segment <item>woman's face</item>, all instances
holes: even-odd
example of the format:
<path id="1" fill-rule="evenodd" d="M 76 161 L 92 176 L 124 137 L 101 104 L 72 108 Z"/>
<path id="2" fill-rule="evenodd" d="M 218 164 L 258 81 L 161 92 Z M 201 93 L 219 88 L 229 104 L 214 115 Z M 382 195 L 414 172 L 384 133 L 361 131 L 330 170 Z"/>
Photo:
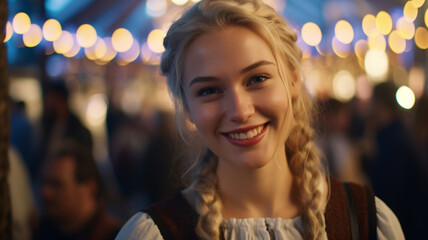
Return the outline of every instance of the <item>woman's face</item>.
<path id="1" fill-rule="evenodd" d="M 253 169 L 262 167 L 275 157 L 285 160 L 285 141 L 291 129 L 292 119 L 287 89 L 279 74 L 277 63 L 269 47 L 262 38 L 247 28 L 233 26 L 200 36 L 187 48 L 184 58 L 183 87 L 185 96 L 187 115 L 195 125 L 202 140 L 220 159 L 219 163 L 241 168 Z M 294 95 L 295 87 L 290 87 L 290 94 Z"/>

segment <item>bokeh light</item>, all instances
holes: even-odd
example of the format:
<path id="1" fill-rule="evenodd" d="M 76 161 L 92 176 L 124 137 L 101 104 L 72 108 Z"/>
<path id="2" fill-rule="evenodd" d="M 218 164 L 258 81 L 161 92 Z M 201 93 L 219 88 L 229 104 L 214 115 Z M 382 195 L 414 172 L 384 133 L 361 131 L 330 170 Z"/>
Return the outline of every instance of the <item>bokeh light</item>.
<path id="1" fill-rule="evenodd" d="M 322 38 L 322 34 L 320 29 L 318 25 L 312 22 L 309 22 L 304 24 L 301 30 L 301 34 L 303 39 L 305 43 L 311 46 L 315 46 L 319 44 L 320 43 Z"/>
<path id="2" fill-rule="evenodd" d="M 347 71 L 343 70 L 340 70 L 334 77 L 332 82 L 333 86 L 333 91 L 334 95 L 338 100 L 343 101 L 348 101 L 354 97 L 356 92 L 356 87 L 355 80 L 351 73 Z"/>
<path id="3" fill-rule="evenodd" d="M 406 18 L 404 17 L 402 17 L 397 21 L 396 28 L 398 31 L 398 32 L 403 38 L 408 40 L 413 38 L 415 33 L 415 28 L 414 23 L 410 21 Z"/>
<path id="4" fill-rule="evenodd" d="M 63 54 L 65 56 L 69 58 L 76 56 L 79 52 L 81 48 L 77 41 L 75 34 L 72 34 L 73 38 L 73 45 L 71 49 Z"/>
<path id="5" fill-rule="evenodd" d="M 375 16 L 371 14 L 366 14 L 368 15 L 365 15 L 362 21 L 362 25 L 363 31 L 366 35 L 367 36 L 369 37 L 374 34 L 377 34 L 378 32 L 376 25 L 376 18 Z"/>
<path id="6" fill-rule="evenodd" d="M 172 0 L 170 1 L 176 5 L 180 5 L 178 6 L 186 4 L 189 0 Z"/>
<path id="7" fill-rule="evenodd" d="M 418 27 L 416 30 L 415 35 L 415 43 L 418 48 L 423 49 L 427 49 L 428 47 L 428 31 L 426 28 L 422 27 Z"/>
<path id="8" fill-rule="evenodd" d="M 112 60 L 117 54 L 117 53 L 114 49 L 112 45 L 112 43 L 111 38 L 104 38 L 104 42 L 106 45 L 106 54 L 100 59 L 101 61 L 108 62 Z"/>
<path id="9" fill-rule="evenodd" d="M 343 43 L 347 44 L 351 43 L 354 37 L 354 31 L 350 23 L 344 20 L 341 20 L 337 22 L 335 26 L 335 35 L 338 40 Z"/>
<path id="10" fill-rule="evenodd" d="M 428 28 L 428 7 L 425 11 L 424 17 L 424 21 L 427 28 Z"/>
<path id="11" fill-rule="evenodd" d="M 119 53 L 118 58 L 122 61 L 128 63 L 132 62 L 137 59 L 140 54 L 140 49 L 139 42 L 136 40 L 134 40 L 132 45 L 131 47 L 128 51 L 121 53 Z"/>
<path id="12" fill-rule="evenodd" d="M 96 43 L 97 39 L 97 33 L 94 27 L 88 24 L 83 24 L 77 29 L 76 33 L 76 37 L 77 41 L 80 45 L 81 46 L 85 48 L 91 47 Z"/>
<path id="13" fill-rule="evenodd" d="M 368 45 L 370 49 L 375 49 L 383 51 L 386 49 L 386 40 L 384 36 L 382 34 L 378 33 L 377 34 L 371 35 L 368 39 Z"/>
<path id="14" fill-rule="evenodd" d="M 415 96 L 413 92 L 409 87 L 405 86 L 402 86 L 397 90 L 396 95 L 396 100 L 399 105 L 403 108 L 406 109 L 410 109 L 414 106 L 415 100 Z"/>
<path id="15" fill-rule="evenodd" d="M 365 40 L 361 39 L 357 41 L 354 46 L 354 50 L 356 55 L 359 59 L 363 59 L 366 52 L 367 52 L 368 48 L 368 42 Z"/>
<path id="16" fill-rule="evenodd" d="M 393 25 L 393 23 L 391 17 L 388 13 L 384 11 L 380 11 L 376 16 L 376 26 L 379 32 L 383 34 L 383 35 L 387 35 L 391 32 Z"/>
<path id="17" fill-rule="evenodd" d="M 398 54 L 399 54 L 403 53 L 406 47 L 406 40 L 403 38 L 401 36 L 398 31 L 394 30 L 395 31 L 392 31 L 388 38 L 388 42 L 390 47 L 392 51 Z"/>
<path id="18" fill-rule="evenodd" d="M 387 74 L 388 70 L 389 63 L 388 58 L 385 52 L 381 50 L 375 49 L 371 49 L 367 51 L 364 61 L 364 66 L 369 79 L 375 82 L 379 82 L 384 81 Z"/>
<path id="19" fill-rule="evenodd" d="M 85 55 L 88 59 L 93 61 L 98 59 L 96 55 L 95 54 L 95 45 L 93 46 L 88 48 L 84 48 L 84 51 Z"/>
<path id="20" fill-rule="evenodd" d="M 107 110 L 107 99 L 105 95 L 100 93 L 91 96 L 88 100 L 87 106 L 86 109 L 86 118 L 88 123 L 92 126 L 99 126 L 103 124 L 105 122 Z"/>
<path id="21" fill-rule="evenodd" d="M 127 29 L 123 28 L 118 28 L 120 29 L 116 29 L 113 34 L 111 39 L 114 50 L 118 52 L 125 52 L 130 49 L 133 43 L 133 37 L 131 33 Z"/>
<path id="22" fill-rule="evenodd" d="M 22 12 L 18 13 L 17 13 L 13 19 L 12 23 L 14 31 L 19 34 L 23 34 L 27 32 L 30 29 L 31 25 L 31 21 L 29 17 L 26 13 Z"/>
<path id="23" fill-rule="evenodd" d="M 97 59 L 101 59 L 107 52 L 107 48 L 106 44 L 102 38 L 98 38 L 97 41 L 94 46 L 94 52 L 95 56 Z"/>
<path id="24" fill-rule="evenodd" d="M 408 20 L 413 22 L 416 18 L 418 13 L 418 9 L 413 5 L 411 1 L 408 1 L 405 5 L 403 9 L 403 14 Z"/>
<path id="25" fill-rule="evenodd" d="M 53 42 L 54 51 L 60 54 L 63 54 L 71 50 L 73 46 L 73 42 L 74 42 L 72 34 L 70 32 L 63 30 L 61 35 L 58 39 Z"/>
<path id="26" fill-rule="evenodd" d="M 146 5 L 146 10 L 147 14 L 153 17 L 157 17 L 161 16 L 166 13 L 167 7 L 167 1 L 165 0 L 147 0 Z"/>
<path id="27" fill-rule="evenodd" d="M 31 26 L 29 30 L 24 34 L 23 35 L 23 41 L 26 47 L 34 47 L 38 45 L 41 42 L 42 38 L 42 32 L 41 28 L 37 25 L 35 24 L 31 24 Z"/>
<path id="28" fill-rule="evenodd" d="M 8 20 L 5 27 L 5 40 L 4 38 L 3 42 L 7 42 L 12 36 L 13 34 L 13 30 L 12 25 Z"/>
<path id="29" fill-rule="evenodd" d="M 42 30 L 43 28 L 43 34 L 44 38 L 48 41 L 54 41 L 58 39 L 61 35 L 62 31 L 62 28 L 60 24 L 57 20 L 53 19 L 48 19 L 44 24 Z"/>
<path id="30" fill-rule="evenodd" d="M 156 53 L 161 53 L 165 51 L 163 44 L 163 41 L 166 35 L 166 33 L 160 29 L 153 29 L 149 34 L 147 40 L 148 45 L 151 50 Z"/>
<path id="31" fill-rule="evenodd" d="M 415 8 L 420 8 L 425 2 L 425 0 L 411 0 L 412 3 Z"/>
<path id="32" fill-rule="evenodd" d="M 338 56 L 342 58 L 345 58 L 349 56 L 351 49 L 350 45 L 348 44 L 343 43 L 339 41 L 336 37 L 333 37 L 332 42 L 332 48 L 335 54 Z"/>

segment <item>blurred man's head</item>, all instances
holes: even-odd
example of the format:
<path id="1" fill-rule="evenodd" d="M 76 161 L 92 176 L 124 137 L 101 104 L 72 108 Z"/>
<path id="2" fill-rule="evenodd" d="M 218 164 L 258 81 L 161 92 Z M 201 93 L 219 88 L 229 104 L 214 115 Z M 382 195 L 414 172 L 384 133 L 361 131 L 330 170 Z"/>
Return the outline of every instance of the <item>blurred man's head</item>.
<path id="1" fill-rule="evenodd" d="M 73 146 L 67 146 L 58 151 L 45 165 L 43 175 L 43 187 L 42 196 L 46 216 L 55 221 L 63 223 L 74 222 L 87 217 L 95 212 L 101 192 L 100 183 L 100 177 L 95 163 L 91 153 L 85 148 Z"/>

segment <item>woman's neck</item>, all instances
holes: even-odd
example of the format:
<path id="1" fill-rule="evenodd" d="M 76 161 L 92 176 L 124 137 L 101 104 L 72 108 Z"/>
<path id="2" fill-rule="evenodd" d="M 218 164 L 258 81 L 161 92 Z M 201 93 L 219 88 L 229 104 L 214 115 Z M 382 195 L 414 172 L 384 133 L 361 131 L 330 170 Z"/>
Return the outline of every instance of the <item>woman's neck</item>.
<path id="1" fill-rule="evenodd" d="M 277 159 L 271 161 L 266 165 L 258 169 L 241 169 L 220 160 L 217 170 L 219 192 L 222 202 L 223 208 L 222 213 L 224 219 L 233 218 L 264 218 L 268 217 L 273 218 L 279 217 L 288 219 L 298 216 L 301 208 L 298 199 L 300 199 L 296 181 L 290 170 L 286 159 L 281 160 Z"/>

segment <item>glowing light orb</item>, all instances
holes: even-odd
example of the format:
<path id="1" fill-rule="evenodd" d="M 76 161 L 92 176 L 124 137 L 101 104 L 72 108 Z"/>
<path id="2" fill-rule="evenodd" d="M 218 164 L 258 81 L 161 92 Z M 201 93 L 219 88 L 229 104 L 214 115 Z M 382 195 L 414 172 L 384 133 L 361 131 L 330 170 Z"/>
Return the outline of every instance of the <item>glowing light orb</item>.
<path id="1" fill-rule="evenodd" d="M 149 47 L 153 52 L 157 53 L 161 53 L 165 51 L 163 44 L 163 41 L 166 35 L 166 33 L 160 29 L 153 29 L 149 34 L 147 39 L 147 43 Z"/>
<path id="2" fill-rule="evenodd" d="M 366 54 L 364 61 L 364 65 L 366 72 L 370 79 L 374 81 L 375 82 L 379 82 L 384 81 L 387 74 L 388 70 L 389 63 L 388 58 L 385 52 L 380 50 L 374 49 L 370 49 Z"/>
<path id="3" fill-rule="evenodd" d="M 97 39 L 97 33 L 94 27 L 88 24 L 83 24 L 77 29 L 76 33 L 76 37 L 77 41 L 82 47 L 87 48 L 91 47 L 96 43 Z"/>
<path id="4" fill-rule="evenodd" d="M 302 37 L 305 43 L 311 46 L 315 46 L 319 44 L 320 43 L 322 38 L 322 34 L 321 30 L 318 25 L 312 22 L 309 22 L 304 24 L 301 30 Z"/>
<path id="5" fill-rule="evenodd" d="M 405 86 L 401 86 L 397 91 L 395 97 L 396 95 L 396 100 L 399 105 L 403 108 L 406 109 L 410 109 L 414 106 L 415 100 L 415 96 L 413 92 L 409 87 Z"/>
<path id="6" fill-rule="evenodd" d="M 50 19 L 46 21 L 43 26 L 43 34 L 44 38 L 48 41 L 54 41 L 58 39 L 61 35 L 62 31 L 62 28 L 60 24 L 57 20 L 53 19 Z"/>
<path id="7" fill-rule="evenodd" d="M 341 20 L 337 22 L 335 26 L 335 34 L 337 39 L 343 43 L 347 44 L 351 43 L 354 37 L 354 31 L 350 23 L 344 20 Z"/>
<path id="8" fill-rule="evenodd" d="M 384 11 L 380 11 L 376 16 L 376 26 L 379 32 L 383 34 L 383 35 L 387 35 L 391 32 L 393 24 L 391 16 L 386 12 Z"/>
<path id="9" fill-rule="evenodd" d="M 29 30 L 25 33 L 23 35 L 23 41 L 25 46 L 30 47 L 34 47 L 38 45 L 41 42 L 42 38 L 42 32 L 41 28 L 37 25 L 35 24 L 31 24 L 31 26 Z"/>
<path id="10" fill-rule="evenodd" d="M 30 29 L 31 25 L 31 21 L 29 17 L 26 13 L 22 12 L 18 13 L 14 16 L 12 23 L 14 31 L 19 34 L 23 34 L 27 32 Z"/>
<path id="11" fill-rule="evenodd" d="M 123 28 L 118 28 L 120 29 L 116 29 L 113 34 L 111 39 L 113 48 L 118 52 L 125 52 L 130 49 L 133 43 L 133 37 L 131 33 L 127 29 Z"/>

